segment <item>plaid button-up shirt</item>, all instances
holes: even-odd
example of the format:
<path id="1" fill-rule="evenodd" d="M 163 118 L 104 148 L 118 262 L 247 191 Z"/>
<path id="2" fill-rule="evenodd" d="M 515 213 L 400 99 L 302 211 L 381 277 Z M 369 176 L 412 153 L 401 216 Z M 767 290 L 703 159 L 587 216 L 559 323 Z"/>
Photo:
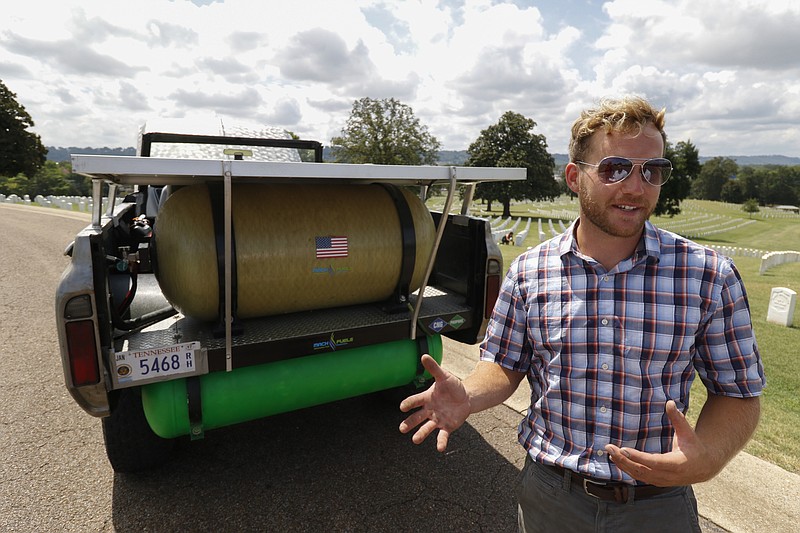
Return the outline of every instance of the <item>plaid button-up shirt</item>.
<path id="1" fill-rule="evenodd" d="M 481 360 L 496 362 L 508 369 L 526 373 L 531 389 L 531 405 L 519 428 L 519 440 L 534 460 L 547 464 L 555 464 L 601 479 L 632 482 L 632 478 L 617 468 L 602 449 L 609 443 L 655 453 L 670 452 L 673 430 L 665 411 L 665 403 L 671 398 L 685 412 L 692 381 L 697 374 L 711 393 L 736 397 L 758 396 L 767 382 L 752 329 L 748 303 L 741 278 L 731 260 L 707 248 L 647 223 L 638 251 L 609 271 L 596 261 L 580 253 L 573 236 L 575 222 L 567 232 L 521 255 L 511 264 L 481 346 Z"/>

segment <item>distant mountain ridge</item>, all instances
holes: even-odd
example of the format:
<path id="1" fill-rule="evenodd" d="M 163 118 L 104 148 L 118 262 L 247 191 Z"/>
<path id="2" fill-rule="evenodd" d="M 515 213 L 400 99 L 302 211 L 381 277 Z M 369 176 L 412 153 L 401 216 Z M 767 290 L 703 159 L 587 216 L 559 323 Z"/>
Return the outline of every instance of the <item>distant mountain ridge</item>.
<path id="1" fill-rule="evenodd" d="M 84 147 L 47 147 L 47 160 L 59 162 L 69 160 L 72 154 L 110 155 L 125 156 L 136 156 L 136 149 L 132 147 L 124 148 L 114 148 L 104 147 L 100 148 Z M 800 165 L 800 157 L 794 157 L 779 155 L 760 155 L 756 156 L 723 156 L 735 161 L 738 165 L 747 166 L 761 166 L 766 165 L 789 166 Z M 464 164 L 468 157 L 467 150 L 443 150 L 439 153 L 439 165 L 448 165 L 459 166 Z M 552 154 L 557 170 L 566 165 L 569 160 L 568 154 Z M 323 160 L 328 161 L 332 160 L 329 147 L 325 146 L 323 150 Z M 700 156 L 700 163 L 704 163 L 714 157 Z"/>
<path id="2" fill-rule="evenodd" d="M 747 166 L 775 165 L 788 166 L 800 165 L 800 157 L 794 157 L 779 155 L 759 155 L 757 156 L 725 156 L 735 161 L 738 165 Z M 701 163 L 714 158 L 701 156 L 699 159 Z"/>

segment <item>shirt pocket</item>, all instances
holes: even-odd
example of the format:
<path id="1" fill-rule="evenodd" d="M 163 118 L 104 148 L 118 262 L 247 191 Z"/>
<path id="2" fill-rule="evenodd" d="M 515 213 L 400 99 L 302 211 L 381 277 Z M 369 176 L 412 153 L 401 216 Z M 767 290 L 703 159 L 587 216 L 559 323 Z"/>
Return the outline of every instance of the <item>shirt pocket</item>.
<path id="1" fill-rule="evenodd" d="M 538 346 L 537 354 L 541 359 L 543 363 L 548 363 L 555 357 L 561 354 L 565 340 L 574 332 L 570 327 L 570 303 L 556 300 L 550 300 L 540 304 L 535 315 L 529 323 L 529 333 L 533 341 L 534 346 Z"/>
<path id="2" fill-rule="evenodd" d="M 639 304 L 640 312 L 632 313 L 626 318 L 620 321 L 622 356 L 627 359 L 634 359 L 639 361 L 643 371 L 648 374 L 667 372 L 682 372 L 691 362 L 691 356 L 700 322 L 701 315 L 699 307 L 670 304 L 644 303 Z"/>

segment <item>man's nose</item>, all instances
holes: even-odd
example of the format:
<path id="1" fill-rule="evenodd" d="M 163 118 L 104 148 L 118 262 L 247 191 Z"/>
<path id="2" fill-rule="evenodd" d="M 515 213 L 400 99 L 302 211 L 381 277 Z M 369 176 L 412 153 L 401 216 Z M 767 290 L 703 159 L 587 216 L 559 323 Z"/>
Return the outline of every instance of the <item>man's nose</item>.
<path id="1" fill-rule="evenodd" d="M 645 187 L 649 186 L 643 174 L 643 168 L 642 164 L 634 164 L 630 175 L 622 181 L 623 188 L 630 192 L 643 192 L 644 188 Z"/>

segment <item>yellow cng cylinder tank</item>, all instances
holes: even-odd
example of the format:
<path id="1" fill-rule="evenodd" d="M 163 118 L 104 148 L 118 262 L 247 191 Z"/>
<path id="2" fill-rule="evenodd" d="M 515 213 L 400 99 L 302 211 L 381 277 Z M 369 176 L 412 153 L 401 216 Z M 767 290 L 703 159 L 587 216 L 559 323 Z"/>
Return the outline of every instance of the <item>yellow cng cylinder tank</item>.
<path id="1" fill-rule="evenodd" d="M 405 249 L 408 257 L 410 230 L 414 258 L 409 293 L 420 287 L 432 250 L 435 230 L 431 215 L 419 197 L 406 189 L 394 189 L 396 197 L 409 207 L 397 207 L 390 191 L 382 185 L 342 185 L 244 184 L 232 184 L 232 221 L 235 252 L 237 317 L 246 318 L 380 301 L 390 298 L 400 281 Z M 211 193 L 207 185 L 193 185 L 178 189 L 165 201 L 155 224 L 155 272 L 165 297 L 184 315 L 204 320 L 216 320 L 219 316 L 220 293 L 217 248 L 212 198 L 223 191 Z"/>

